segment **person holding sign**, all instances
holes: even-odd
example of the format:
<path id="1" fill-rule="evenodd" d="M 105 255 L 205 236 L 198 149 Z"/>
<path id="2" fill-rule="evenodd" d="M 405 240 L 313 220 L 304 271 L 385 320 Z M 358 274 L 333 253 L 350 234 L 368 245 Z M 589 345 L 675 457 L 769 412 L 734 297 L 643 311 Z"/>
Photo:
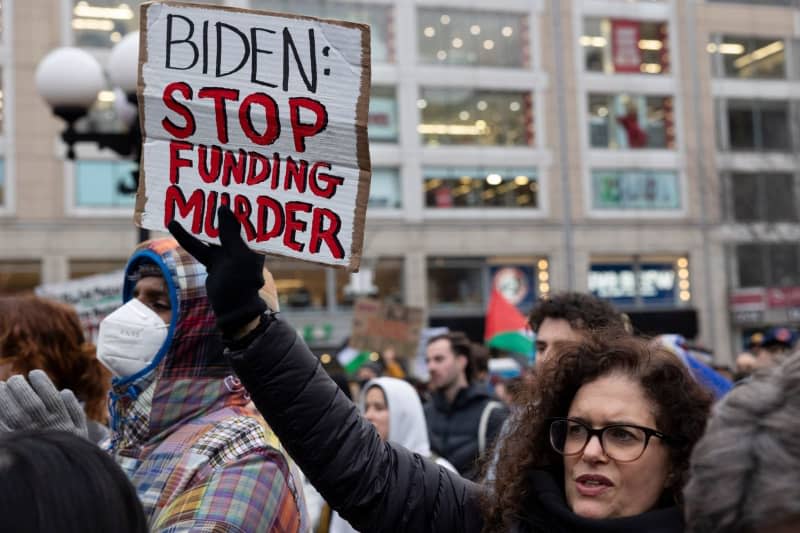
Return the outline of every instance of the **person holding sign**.
<path id="1" fill-rule="evenodd" d="M 476 533 L 480 531 L 677 533 L 684 531 L 682 508 L 675 503 L 685 482 L 691 450 L 703 431 L 712 401 L 677 357 L 665 350 L 629 336 L 591 338 L 558 346 L 556 355 L 540 367 L 535 385 L 526 391 L 525 409 L 503 444 L 494 487 L 489 491 L 406 449 L 381 440 L 378 432 L 340 391 L 294 329 L 273 313 L 255 311 L 238 314 L 225 339 L 231 364 L 258 407 L 298 465 L 327 502 L 358 531 L 423 531 Z M 256 298 L 259 283 L 253 282 L 264 261 L 244 243 L 238 221 L 228 208 L 219 208 L 222 246 L 205 246 L 174 221 L 168 227 L 177 240 L 208 268 L 207 290 L 212 307 L 220 315 Z"/>
<path id="2" fill-rule="evenodd" d="M 254 288 L 247 300 L 230 300 L 231 305 L 211 309 L 205 287 L 206 269 L 169 237 L 142 243 L 127 263 L 123 288 L 124 304 L 101 322 L 96 356 L 113 374 L 110 406 L 112 431 L 110 452 L 135 485 L 151 531 L 235 531 L 239 532 L 307 531 L 307 517 L 299 474 L 231 369 L 223 354 L 222 334 L 235 335 L 240 318 L 257 314 L 269 308 L 258 291 L 269 292 L 270 306 L 277 308 L 271 275 L 262 273 L 263 261 L 250 263 L 256 269 L 236 278 Z M 59 396 L 44 397 L 40 386 L 31 378 L 31 386 L 17 375 L 0 411 L 0 428 L 21 429 L 68 428 L 77 423 L 66 418 L 68 408 L 46 413 L 33 412 L 31 405 L 51 406 Z M 0 381 L 0 392 L 7 389 Z M 76 431 L 85 435 L 85 427 Z"/>

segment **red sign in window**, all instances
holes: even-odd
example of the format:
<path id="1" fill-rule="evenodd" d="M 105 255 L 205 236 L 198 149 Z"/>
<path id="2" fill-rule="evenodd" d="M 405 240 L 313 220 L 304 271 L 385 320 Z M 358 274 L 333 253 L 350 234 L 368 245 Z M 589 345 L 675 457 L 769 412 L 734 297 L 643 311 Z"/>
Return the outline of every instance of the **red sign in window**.
<path id="1" fill-rule="evenodd" d="M 642 61 L 641 52 L 639 47 L 640 33 L 639 23 L 637 21 L 625 20 L 612 20 L 612 56 L 615 72 L 624 72 L 631 73 L 640 71 Z"/>

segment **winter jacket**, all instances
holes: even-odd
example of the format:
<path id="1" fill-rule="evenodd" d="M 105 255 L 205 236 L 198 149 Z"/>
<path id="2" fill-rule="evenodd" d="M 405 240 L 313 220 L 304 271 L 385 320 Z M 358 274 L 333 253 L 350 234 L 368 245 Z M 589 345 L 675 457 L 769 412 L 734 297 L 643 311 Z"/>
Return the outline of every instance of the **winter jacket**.
<path id="1" fill-rule="evenodd" d="M 231 363 L 254 401 L 293 458 L 332 507 L 358 530 L 371 532 L 398 531 L 453 533 L 478 533 L 483 528 L 479 500 L 482 490 L 479 486 L 404 448 L 381 440 L 373 427 L 331 379 L 293 328 L 277 318 L 261 326 L 245 348 L 229 352 Z M 521 517 L 516 532 L 587 532 L 636 531 L 642 533 L 677 533 L 683 531 L 680 512 L 676 508 L 655 510 L 635 517 L 616 520 L 589 520 L 578 517 L 567 508 L 563 491 L 555 477 L 547 482 L 548 471 L 536 471 L 532 477 L 531 508 L 538 509 L 533 516 Z M 539 483 L 539 472 L 545 480 Z"/>
<path id="2" fill-rule="evenodd" d="M 440 392 L 434 393 L 430 401 L 424 406 L 431 446 L 434 452 L 450 461 L 461 474 L 470 479 L 475 479 L 478 473 L 478 466 L 476 462 L 481 452 L 479 448 L 479 434 L 481 417 L 492 398 L 485 386 L 474 384 L 458 391 L 453 403 L 449 404 L 444 394 Z M 487 446 L 490 446 L 498 434 L 508 413 L 507 408 L 500 406 L 490 411 L 485 434 Z"/>
<path id="3" fill-rule="evenodd" d="M 173 311 L 167 339 L 150 365 L 133 376 L 113 379 L 111 397 L 112 438 L 110 451 L 132 480 L 144 507 L 152 531 L 234 532 L 307 531 L 305 506 L 296 473 L 275 435 L 257 411 L 223 355 L 224 347 L 205 293 L 205 269 L 171 239 L 160 239 L 144 244 L 131 258 L 126 269 L 123 299 L 129 301 L 135 284 L 130 275 L 144 262 L 154 263 L 160 267 L 168 284 Z"/>
<path id="4" fill-rule="evenodd" d="M 365 412 L 366 394 L 372 387 L 378 387 L 383 391 L 389 415 L 388 438 L 389 442 L 403 447 L 425 458 L 433 459 L 437 463 L 455 472 L 454 467 L 442 457 L 432 457 L 428 437 L 428 433 L 422 405 L 417 392 L 410 384 L 400 379 L 388 377 L 381 377 L 369 381 L 362 388 L 359 400 L 359 407 L 362 413 Z M 330 519 L 329 533 L 355 533 L 354 529 L 334 511 Z"/>

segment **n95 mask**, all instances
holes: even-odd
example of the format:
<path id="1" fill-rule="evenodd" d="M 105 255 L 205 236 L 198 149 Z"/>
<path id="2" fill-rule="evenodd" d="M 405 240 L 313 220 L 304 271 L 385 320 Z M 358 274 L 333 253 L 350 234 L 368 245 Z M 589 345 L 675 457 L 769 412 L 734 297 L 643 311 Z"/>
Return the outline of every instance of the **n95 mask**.
<path id="1" fill-rule="evenodd" d="M 125 377 L 135 374 L 149 365 L 166 340 L 169 326 L 151 309 L 135 297 L 100 322 L 97 346 L 97 359 L 116 376 Z"/>

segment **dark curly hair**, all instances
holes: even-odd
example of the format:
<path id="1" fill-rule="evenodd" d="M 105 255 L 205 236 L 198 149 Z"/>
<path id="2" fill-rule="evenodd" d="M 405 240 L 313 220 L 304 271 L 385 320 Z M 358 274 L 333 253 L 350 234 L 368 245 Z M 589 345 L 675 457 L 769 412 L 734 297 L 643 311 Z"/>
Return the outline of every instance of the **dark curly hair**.
<path id="1" fill-rule="evenodd" d="M 623 316 L 609 303 L 590 294 L 577 292 L 565 292 L 555 294 L 546 299 L 541 299 L 530 312 L 529 323 L 535 333 L 546 318 L 566 320 L 574 330 L 595 330 L 624 331 L 626 327 Z"/>
<path id="2" fill-rule="evenodd" d="M 45 371 L 58 389 L 69 388 L 84 405 L 87 418 L 104 424 L 108 417 L 107 397 L 111 382 L 111 374 L 96 358 L 94 345 L 86 341 L 78 316 L 73 308 L 65 304 L 33 296 L 0 297 L 0 364 L 10 364 L 13 373 L 27 375 L 32 369 L 41 369 Z"/>
<path id="3" fill-rule="evenodd" d="M 577 391 L 585 384 L 607 375 L 618 373 L 628 376 L 640 383 L 646 395 L 656 406 L 656 428 L 678 440 L 670 448 L 670 484 L 662 495 L 662 502 L 671 499 L 677 503 L 686 480 L 692 448 L 704 431 L 712 398 L 691 376 L 682 361 L 664 348 L 651 345 L 645 340 L 626 335 L 615 336 L 606 332 L 602 335 L 593 335 L 580 342 L 561 342 L 555 344 L 556 356 L 545 362 L 531 384 L 521 393 L 524 406 L 516 418 L 516 426 L 504 442 L 500 453 L 494 490 L 485 494 L 483 504 L 486 532 L 509 531 L 523 511 L 529 494 L 528 477 L 533 470 L 563 465 L 563 457 L 555 452 L 550 445 L 547 418 L 566 416 Z"/>

